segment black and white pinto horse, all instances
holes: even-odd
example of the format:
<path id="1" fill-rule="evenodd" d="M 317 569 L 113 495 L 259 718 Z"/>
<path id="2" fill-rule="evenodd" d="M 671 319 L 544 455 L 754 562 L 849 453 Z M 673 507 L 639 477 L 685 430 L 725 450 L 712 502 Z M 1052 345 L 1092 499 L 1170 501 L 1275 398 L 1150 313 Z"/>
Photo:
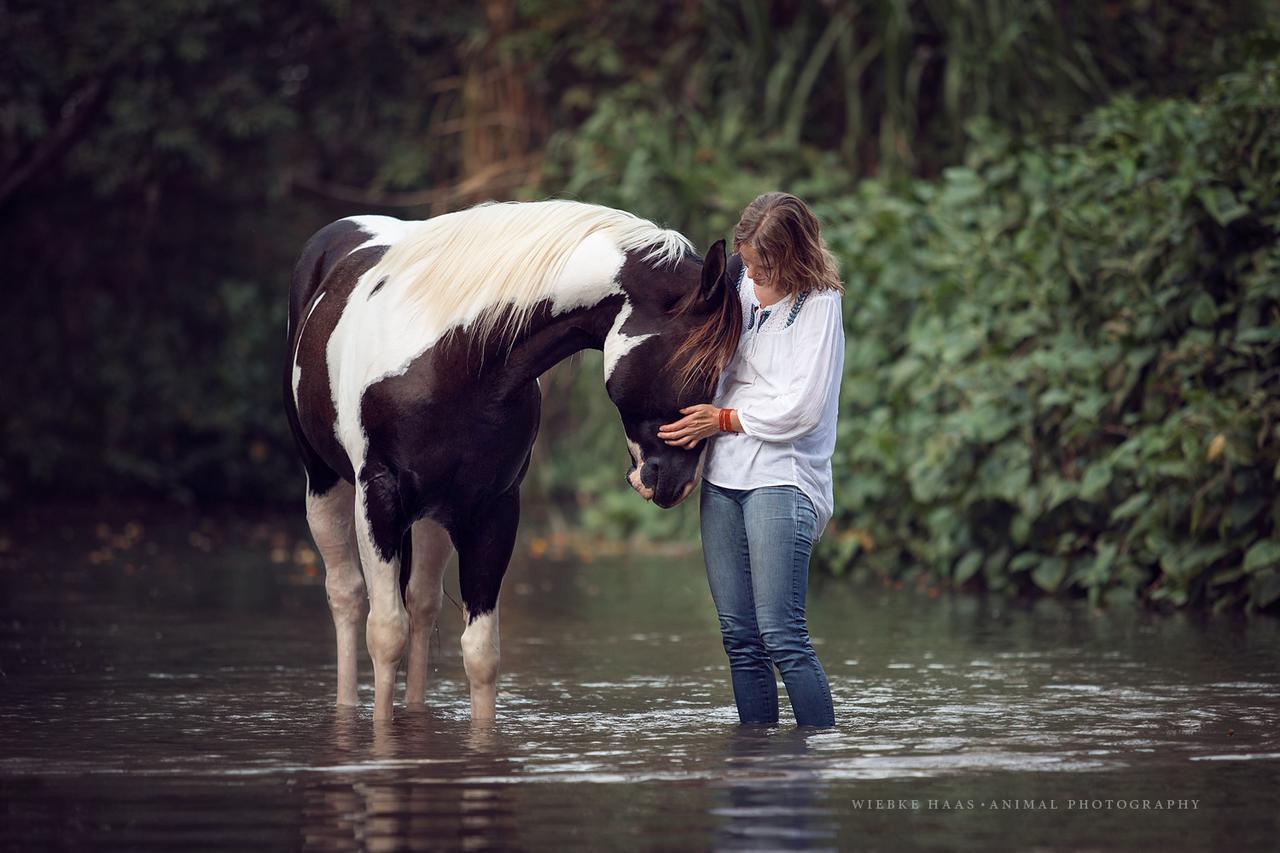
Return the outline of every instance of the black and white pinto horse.
<path id="1" fill-rule="evenodd" d="M 425 702 L 428 645 L 443 598 L 442 576 L 451 548 L 457 548 L 465 624 L 461 641 L 474 721 L 494 717 L 499 659 L 498 602 L 500 586 L 514 549 L 520 492 L 540 418 L 539 374 L 582 348 L 603 349 L 606 390 L 621 416 L 632 460 L 627 480 L 645 499 L 668 508 L 686 498 L 700 476 L 706 444 L 689 450 L 658 440 L 657 426 L 679 419 L 681 407 L 710 400 L 721 364 L 683 384 L 675 380 L 682 342 L 710 334 L 737 336 L 742 320 L 722 239 L 701 260 L 686 237 L 622 211 L 565 200 L 488 203 L 420 222 L 362 215 L 331 223 L 309 239 L 296 266 L 291 288 L 284 390 L 287 415 L 307 474 L 306 517 L 325 566 L 325 584 L 337 641 L 337 703 L 357 705 L 357 629 L 367 595 L 366 643 L 375 671 L 374 720 L 391 718 L 397 668 L 407 649 L 406 705 Z"/>

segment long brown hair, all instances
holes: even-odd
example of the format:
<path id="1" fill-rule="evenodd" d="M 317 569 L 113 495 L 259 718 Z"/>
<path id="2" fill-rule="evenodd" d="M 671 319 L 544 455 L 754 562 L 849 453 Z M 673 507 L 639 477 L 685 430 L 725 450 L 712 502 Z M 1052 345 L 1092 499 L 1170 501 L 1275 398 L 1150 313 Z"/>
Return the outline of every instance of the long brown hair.
<path id="1" fill-rule="evenodd" d="M 802 200 L 788 193 L 770 192 L 759 196 L 747 206 L 734 230 L 733 251 L 737 252 L 744 243 L 752 244 L 773 281 L 779 282 L 784 293 L 831 289 L 844 293 L 838 272 L 838 263 L 822 238 L 817 218 Z M 668 360 L 682 391 L 690 382 L 716 379 L 734 356 L 742 329 L 742 306 L 737 294 L 737 281 L 724 280 L 721 304 L 681 342 Z M 679 316 L 695 308 L 698 303 L 696 290 L 683 299 L 670 313 Z"/>
<path id="2" fill-rule="evenodd" d="M 784 294 L 797 294 L 805 291 L 835 290 L 843 294 L 844 289 L 840 280 L 838 262 L 823 240 L 817 218 L 806 204 L 795 196 L 784 192 L 769 192 L 759 196 L 744 209 L 733 235 L 733 251 L 738 253 L 744 244 L 748 244 L 758 253 L 762 265 L 770 278 Z"/>
<path id="3" fill-rule="evenodd" d="M 667 367 L 673 370 L 681 392 L 692 382 L 711 383 L 716 381 L 735 353 L 742 329 L 742 310 L 736 289 L 736 282 L 728 281 L 727 271 L 718 289 L 720 302 L 701 323 L 697 325 L 672 353 L 667 361 Z M 670 316 L 677 317 L 697 310 L 702 298 L 700 287 L 695 287 L 669 311 Z"/>

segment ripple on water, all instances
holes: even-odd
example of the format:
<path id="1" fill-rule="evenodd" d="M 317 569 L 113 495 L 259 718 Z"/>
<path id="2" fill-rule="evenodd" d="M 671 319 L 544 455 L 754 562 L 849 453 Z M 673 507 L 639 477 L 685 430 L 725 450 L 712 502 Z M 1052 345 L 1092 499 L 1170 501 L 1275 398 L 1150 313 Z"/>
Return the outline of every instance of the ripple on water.
<path id="1" fill-rule="evenodd" d="M 798 732 L 781 683 L 782 727 L 739 727 L 727 667 L 705 587 L 671 583 L 673 565 L 593 577 L 600 594 L 564 606 L 581 566 L 528 565 L 530 592 L 504 611 L 500 722 L 471 727 L 468 691 L 455 641 L 434 648 L 429 707 L 380 727 L 370 720 L 372 685 L 366 668 L 354 714 L 332 709 L 331 629 L 321 587 L 282 586 L 269 569 L 249 558 L 178 580 L 166 608 L 138 608 L 137 589 L 82 580 L 76 593 L 100 609 L 95 619 L 61 599 L 57 588 L 21 590 L 0 603 L 15 618 L 0 622 L 6 693 L 0 712 L 8 737 L 0 747 L 0 779 L 32 847 L 195 846 L 249 847 L 391 848 L 408 838 L 461 838 L 458 846 L 562 849 L 568 837 L 599 850 L 622 838 L 635 847 L 684 849 L 811 846 L 910 841 L 897 823 L 853 813 L 847 803 L 856 793 L 978 796 L 1017 782 L 1049 797 L 1087 789 L 1129 795 L 1157 783 L 1206 797 L 1227 789 L 1234 799 L 1233 832 L 1260 831 L 1280 753 L 1280 663 L 1265 622 L 1247 638 L 1222 626 L 1158 620 L 1134 632 L 1132 613 L 1072 624 L 1068 646 L 1052 623 L 1013 608 L 993 614 L 969 599 L 934 604 L 835 585 L 810 601 L 810 627 L 827 671 L 840 725 L 834 731 Z M 969 846 L 1086 847 L 1097 839 L 1077 824 L 1038 823 L 1021 816 Z M 1206 849 L 1218 842 L 1209 814 L 1147 827 L 1143 845 Z M 912 837 L 935 849 L 953 845 L 955 828 L 915 814 Z M 440 636 L 460 633 L 460 616 L 445 610 Z M 84 835 L 67 839 L 68 815 L 83 816 Z M 540 596 L 541 573 L 553 575 L 556 601 Z M 95 835 L 105 825 L 135 834 Z M 77 623 L 74 638 L 56 626 Z"/>

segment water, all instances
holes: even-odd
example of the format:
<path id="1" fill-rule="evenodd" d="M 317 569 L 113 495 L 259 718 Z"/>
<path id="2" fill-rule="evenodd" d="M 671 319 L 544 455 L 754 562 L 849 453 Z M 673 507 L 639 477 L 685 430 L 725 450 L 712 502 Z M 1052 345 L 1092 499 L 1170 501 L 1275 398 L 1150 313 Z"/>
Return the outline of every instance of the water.
<path id="1" fill-rule="evenodd" d="M 312 554 L 294 541 L 300 531 L 247 523 L 166 521 L 131 527 L 40 519 L 12 524 L 0 534 L 1 842 L 6 848 L 247 849 L 940 849 L 1276 849 L 1280 818 L 1280 630 L 1275 619 L 1090 611 L 1078 603 L 1017 604 L 813 580 L 809 624 L 831 682 L 839 727 L 815 733 L 795 730 L 784 695 L 781 727 L 739 727 L 712 606 L 697 555 L 552 560 L 543 541 L 521 546 L 502 596 L 502 666 L 497 723 L 472 727 L 458 642 L 461 614 L 447 601 L 435 645 L 429 709 L 376 726 L 371 721 L 372 674 L 364 661 L 361 709 L 343 713 L 333 707 L 332 630 Z M 453 570 L 445 587 L 458 599 Z"/>

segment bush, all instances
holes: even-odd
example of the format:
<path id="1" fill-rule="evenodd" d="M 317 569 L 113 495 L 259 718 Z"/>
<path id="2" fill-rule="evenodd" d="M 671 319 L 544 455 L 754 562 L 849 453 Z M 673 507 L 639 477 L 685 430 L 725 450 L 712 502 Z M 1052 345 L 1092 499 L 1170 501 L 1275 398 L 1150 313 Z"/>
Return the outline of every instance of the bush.
<path id="1" fill-rule="evenodd" d="M 915 182 L 900 189 L 866 181 L 854 196 L 820 205 L 831 244 L 845 262 L 848 351 L 836 469 L 837 517 L 819 555 L 831 571 L 878 575 L 924 574 L 957 586 L 979 584 L 998 590 L 1084 592 L 1093 603 L 1138 596 L 1149 603 L 1272 606 L 1280 597 L 1280 240 L 1280 66 L 1262 63 L 1223 78 L 1199 99 L 1141 102 L 1123 96 L 1091 114 L 1069 144 L 1017 145 L 990 124 L 971 124 L 970 155 L 938 183 Z"/>

